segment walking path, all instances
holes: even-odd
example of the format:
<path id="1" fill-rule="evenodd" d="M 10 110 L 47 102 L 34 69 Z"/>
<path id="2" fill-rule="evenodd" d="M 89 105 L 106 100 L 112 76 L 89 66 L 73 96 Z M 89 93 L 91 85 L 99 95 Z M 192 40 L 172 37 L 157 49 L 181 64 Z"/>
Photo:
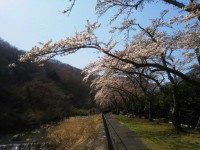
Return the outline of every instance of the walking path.
<path id="1" fill-rule="evenodd" d="M 110 135 L 111 140 L 113 144 L 113 149 L 116 150 L 147 150 L 148 148 L 142 142 L 137 134 L 132 131 L 127 127 L 119 123 L 120 122 L 116 120 L 118 119 L 113 118 L 113 116 L 109 114 L 106 114 L 105 117 L 108 128 Z"/>
<path id="2" fill-rule="evenodd" d="M 101 122 L 99 125 L 99 127 L 95 134 L 90 138 L 88 140 L 86 144 L 85 149 L 90 150 L 110 150 L 106 147 L 108 147 L 107 138 L 106 140 L 106 135 L 103 123 Z"/>

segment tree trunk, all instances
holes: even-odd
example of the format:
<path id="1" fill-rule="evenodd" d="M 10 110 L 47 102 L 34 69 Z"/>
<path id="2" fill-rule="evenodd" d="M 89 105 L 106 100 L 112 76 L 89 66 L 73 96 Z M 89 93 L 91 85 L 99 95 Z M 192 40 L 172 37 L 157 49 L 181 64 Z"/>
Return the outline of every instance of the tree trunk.
<path id="1" fill-rule="evenodd" d="M 180 132 L 184 131 L 183 130 L 181 126 L 180 113 L 180 107 L 177 96 L 177 91 L 176 86 L 173 86 L 173 101 L 174 105 L 172 113 L 172 122 L 176 130 L 176 131 Z"/>
<path id="2" fill-rule="evenodd" d="M 144 111 L 144 115 L 145 119 L 148 119 L 149 114 L 148 116 L 149 113 L 147 108 L 146 107 L 145 105 Z"/>
<path id="3" fill-rule="evenodd" d="M 200 52 L 199 48 L 195 48 L 195 53 L 199 64 L 200 66 Z"/>
<path id="4" fill-rule="evenodd" d="M 115 101 L 114 105 L 115 113 L 118 114 L 119 114 L 119 110 L 118 105 Z"/>
<path id="5" fill-rule="evenodd" d="M 153 117 L 152 112 L 153 114 L 152 105 L 152 101 L 150 97 L 149 100 L 149 121 L 153 122 L 151 121 L 153 121 Z"/>
<path id="6" fill-rule="evenodd" d="M 141 108 L 139 106 L 138 109 L 138 117 L 141 118 L 142 118 L 141 112 Z"/>
<path id="7" fill-rule="evenodd" d="M 183 130 L 181 126 L 180 116 L 180 112 L 179 107 L 178 105 L 175 105 L 174 108 L 172 115 L 172 122 L 176 130 L 182 132 Z"/>
<path id="8" fill-rule="evenodd" d="M 125 109 L 126 113 L 129 113 L 129 111 L 127 103 L 124 101 L 123 102 Z"/>
<path id="9" fill-rule="evenodd" d="M 131 114 L 134 115 L 134 105 L 132 101 L 131 104 Z"/>

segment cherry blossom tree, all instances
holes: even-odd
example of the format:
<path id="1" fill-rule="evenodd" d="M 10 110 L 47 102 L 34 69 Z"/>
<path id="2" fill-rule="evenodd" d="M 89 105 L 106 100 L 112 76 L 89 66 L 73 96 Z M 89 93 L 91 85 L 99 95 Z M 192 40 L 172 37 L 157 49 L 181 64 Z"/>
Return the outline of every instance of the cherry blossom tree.
<path id="1" fill-rule="evenodd" d="M 139 84 L 134 84 L 127 78 L 125 76 L 121 77 L 117 76 L 112 76 L 111 74 L 105 78 L 105 76 L 104 75 L 96 77 L 92 82 L 91 86 L 93 90 L 96 90 L 95 100 L 97 104 L 101 107 L 106 108 L 104 107 L 109 107 L 121 105 L 121 107 L 124 105 L 126 112 L 133 113 L 136 107 L 138 107 L 139 99 L 139 94 L 137 93 L 141 93 L 141 89 L 137 86 Z M 116 109 L 118 107 L 114 108 Z"/>
<path id="2" fill-rule="evenodd" d="M 178 87 L 180 80 L 178 80 L 176 75 L 172 75 L 170 72 L 166 71 L 155 70 L 155 69 L 148 67 L 138 69 L 134 65 L 125 63 L 125 62 L 115 58 L 108 56 L 99 60 L 88 65 L 83 71 L 86 75 L 85 79 L 87 79 L 91 76 L 98 76 L 98 78 L 94 80 L 93 79 L 92 88 L 100 91 L 100 95 L 98 92 L 98 99 L 103 100 L 108 100 L 104 98 L 107 91 L 110 95 L 110 89 L 115 89 L 120 95 L 125 103 L 126 99 L 121 92 L 122 91 L 128 96 L 130 92 L 137 100 L 138 98 L 138 94 L 132 90 L 131 92 L 130 89 L 136 89 L 140 88 L 143 92 L 145 96 L 149 106 L 149 119 L 152 120 L 152 98 L 155 91 L 161 84 L 164 80 L 164 76 L 168 77 L 172 85 L 173 93 L 173 100 L 172 117 L 174 125 L 178 131 L 182 131 L 180 119 L 180 112 L 179 108 L 180 102 L 177 96 Z M 170 58 L 172 61 L 171 52 L 170 50 L 170 56 L 166 55 L 156 56 L 156 57 L 163 66 L 167 66 L 167 58 Z M 123 81 L 123 83 L 128 76 L 129 81 L 133 85 L 126 83 L 126 85 L 130 85 L 126 88 L 118 85 Z M 183 68 L 179 67 L 179 63 L 174 63 L 172 68 Z M 137 81 L 137 87 L 134 86 Z M 116 80 L 120 78 L 124 80 L 118 80 Z M 104 89 L 105 85 L 107 90 Z M 103 88 L 103 92 L 101 92 Z M 114 81 L 113 79 L 114 76 Z"/>
<path id="3" fill-rule="evenodd" d="M 136 10 L 142 10 L 145 6 L 146 5 L 150 3 L 156 3 L 159 1 L 155 0 L 113 0 L 97 0 L 96 9 L 97 12 L 100 16 L 105 14 L 105 13 L 111 9 L 113 9 L 117 8 L 116 14 L 112 17 L 111 21 L 116 19 L 117 18 L 122 14 L 127 14 L 128 17 L 131 16 L 132 12 Z M 200 13 L 200 6 L 197 0 L 185 0 L 185 2 L 183 2 L 180 0 L 158 0 L 161 2 L 165 2 L 163 3 L 168 4 L 183 10 L 190 13 L 189 14 L 187 17 L 189 19 L 196 17 L 199 19 Z M 71 3 L 70 7 L 63 11 L 63 13 L 67 13 L 70 14 L 75 4 L 78 0 L 69 0 Z"/>
<path id="4" fill-rule="evenodd" d="M 124 63 L 124 62 L 109 56 L 105 57 L 102 58 L 102 59 L 90 64 L 85 68 L 83 72 L 84 72 L 86 76 L 85 80 L 86 79 L 90 78 L 90 76 L 98 76 L 98 80 L 93 80 L 92 84 L 94 87 L 91 88 L 95 89 L 95 86 L 100 87 L 104 85 L 104 83 L 107 87 L 118 90 L 118 92 L 122 92 L 120 94 L 124 93 L 126 95 L 131 98 L 135 97 L 133 98 L 139 100 L 139 96 L 145 95 L 143 96 L 145 96 L 149 106 L 149 110 L 150 114 L 149 115 L 151 121 L 151 113 L 152 104 L 151 99 L 152 95 L 157 87 L 161 85 L 161 83 L 163 80 L 162 74 L 160 71 L 158 76 L 157 72 L 150 72 L 152 71 L 148 68 L 137 69 L 132 65 Z M 101 82 L 99 82 L 99 79 L 101 79 Z M 140 88 L 140 92 L 136 92 L 139 90 Z M 123 98 L 125 103 L 125 98 L 121 97 Z M 111 79 L 114 78 L 114 80 Z M 120 83 L 122 82 L 123 84 Z"/>
<path id="5" fill-rule="evenodd" d="M 146 4 L 158 2 L 156 0 L 97 0 L 96 11 L 99 16 L 105 15 L 107 11 L 114 9 L 117 12 L 110 18 L 109 23 L 113 23 L 122 16 L 124 18 L 119 25 L 111 26 L 111 33 L 119 32 L 125 32 L 125 39 L 124 48 L 118 50 L 117 42 L 112 38 L 106 42 L 102 42 L 94 32 L 101 29 L 101 25 L 97 22 L 93 23 L 87 22 L 85 30 L 80 32 L 76 32 L 74 36 L 61 40 L 57 42 L 49 41 L 45 43 L 40 42 L 40 46 L 35 46 L 28 52 L 20 56 L 20 61 L 30 61 L 40 63 L 52 58 L 57 55 L 67 55 L 86 48 L 90 48 L 95 49 L 107 55 L 109 57 L 104 57 L 103 60 L 98 60 L 86 67 L 86 70 L 90 72 L 86 78 L 92 75 L 104 74 L 93 82 L 96 84 L 91 86 L 97 91 L 96 98 L 99 104 L 107 103 L 113 97 L 112 93 L 120 98 L 120 94 L 116 92 L 105 92 L 111 89 L 107 87 L 112 85 L 116 82 L 109 82 L 110 77 L 122 76 L 122 72 L 127 74 L 127 72 L 137 75 L 141 75 L 145 80 L 147 77 L 145 73 L 138 74 L 139 72 L 134 70 L 151 70 L 148 72 L 156 74 L 160 72 L 164 73 L 166 78 L 174 85 L 177 85 L 177 79 L 178 77 L 187 82 L 200 87 L 200 82 L 188 75 L 187 72 L 191 71 L 194 67 L 199 69 L 200 61 L 200 49 L 199 51 L 200 43 L 200 27 L 199 23 L 200 9 L 200 5 L 194 0 L 188 0 L 187 4 L 181 2 L 177 0 L 160 0 L 159 2 L 164 2 L 178 8 L 183 11 L 176 13 L 178 14 L 169 20 L 165 19 L 166 14 L 171 12 L 165 11 L 161 12 L 160 18 L 151 19 L 151 24 L 143 27 L 142 25 L 137 23 L 137 19 L 132 17 L 133 12 L 138 10 L 142 11 Z M 72 0 L 72 6 L 62 13 L 70 13 L 76 0 Z M 175 109 L 176 105 L 174 107 L 174 114 L 176 115 L 179 111 Z M 137 30 L 136 34 L 131 35 L 133 30 Z M 179 131 L 178 122 L 174 124 Z M 174 105 L 178 101 L 175 97 Z M 103 86 L 106 82 L 107 86 Z M 174 90 L 176 90 L 176 86 L 174 86 Z M 153 76 L 151 80 L 155 79 Z M 102 100 L 102 95 L 104 95 Z"/>

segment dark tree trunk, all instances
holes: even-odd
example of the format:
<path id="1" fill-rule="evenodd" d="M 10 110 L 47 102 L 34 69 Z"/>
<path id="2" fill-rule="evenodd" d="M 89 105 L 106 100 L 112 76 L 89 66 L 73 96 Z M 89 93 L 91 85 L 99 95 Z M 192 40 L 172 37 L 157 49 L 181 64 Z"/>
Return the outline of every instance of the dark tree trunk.
<path id="1" fill-rule="evenodd" d="M 200 135 L 200 116 L 199 118 L 195 128 L 199 133 Z"/>
<path id="2" fill-rule="evenodd" d="M 144 115 L 145 119 L 148 119 L 149 114 L 148 116 L 149 113 L 147 108 L 146 107 L 145 105 L 144 111 Z"/>
<path id="3" fill-rule="evenodd" d="M 153 119 L 153 114 L 152 101 L 150 97 L 149 99 L 149 121 L 151 121 L 152 123 Z"/>
<path id="4" fill-rule="evenodd" d="M 174 86 L 173 89 L 173 100 L 174 106 L 172 114 L 172 122 L 175 128 L 178 132 L 182 132 L 183 130 L 181 126 L 180 113 L 180 106 L 178 101 L 179 101 L 178 99 L 176 86 Z"/>
<path id="5" fill-rule="evenodd" d="M 126 113 L 130 113 L 129 112 L 128 106 L 126 102 L 124 102 L 124 105 Z"/>
<path id="6" fill-rule="evenodd" d="M 138 117 L 141 118 L 140 109 L 140 107 L 138 107 Z"/>
<path id="7" fill-rule="evenodd" d="M 134 115 L 134 105 L 132 101 L 131 106 L 131 114 Z"/>
<path id="8" fill-rule="evenodd" d="M 180 106 L 176 105 L 174 106 L 174 110 L 172 114 L 172 122 L 176 130 L 182 132 L 183 130 L 181 126 L 180 116 L 180 112 L 179 107 Z"/>
<path id="9" fill-rule="evenodd" d="M 195 53 L 199 64 L 200 66 L 200 52 L 199 48 L 195 48 Z"/>

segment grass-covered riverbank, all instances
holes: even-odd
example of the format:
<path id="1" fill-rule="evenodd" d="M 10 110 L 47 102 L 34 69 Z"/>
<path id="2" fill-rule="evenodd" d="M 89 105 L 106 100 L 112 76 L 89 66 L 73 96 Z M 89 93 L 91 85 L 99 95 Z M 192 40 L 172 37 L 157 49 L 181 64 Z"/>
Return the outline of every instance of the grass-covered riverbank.
<path id="1" fill-rule="evenodd" d="M 0 136 L 0 145 L 3 144 L 14 143 L 12 144 L 28 143 L 47 142 L 49 146 L 49 149 L 64 150 L 94 150 L 98 148 L 98 150 L 106 150 L 107 144 L 101 115 L 93 115 L 89 116 L 83 116 L 71 117 L 59 122 L 55 124 L 49 124 L 43 125 L 36 129 L 22 132 L 18 132 L 10 134 L 5 134 Z"/>
<path id="2" fill-rule="evenodd" d="M 72 117 L 61 122 L 56 126 L 49 130 L 47 138 L 52 147 L 58 150 L 86 150 L 90 150 L 88 149 L 94 150 L 98 147 L 99 149 L 101 146 L 101 150 L 105 150 L 106 144 L 105 139 L 106 141 L 106 139 L 101 131 L 102 127 L 103 127 L 101 115 L 92 115 L 94 116 L 78 117 Z"/>
<path id="3" fill-rule="evenodd" d="M 142 141 L 147 145 L 150 150 L 180 150 L 178 149 L 185 150 L 199 150 L 200 148 L 200 135 L 196 132 L 192 130 L 187 130 L 186 133 L 182 133 L 176 134 L 178 133 L 171 134 L 169 134 L 173 132 L 173 127 L 171 124 L 163 123 L 158 124 L 151 122 L 147 120 L 135 118 L 128 118 L 125 116 L 120 115 L 116 115 L 115 118 L 119 120 L 120 122 L 121 123 L 127 126 L 132 130 L 137 133 L 138 133 L 141 138 Z"/>

